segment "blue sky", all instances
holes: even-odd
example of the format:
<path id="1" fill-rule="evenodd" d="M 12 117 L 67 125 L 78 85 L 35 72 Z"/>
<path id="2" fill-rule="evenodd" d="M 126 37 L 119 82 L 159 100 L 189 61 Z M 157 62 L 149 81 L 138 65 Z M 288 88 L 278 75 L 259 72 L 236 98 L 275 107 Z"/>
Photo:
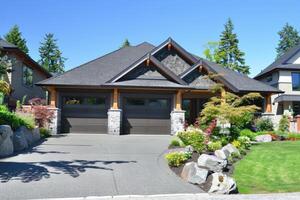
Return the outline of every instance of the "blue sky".
<path id="1" fill-rule="evenodd" d="M 125 38 L 129 39 L 132 44 L 137 44 L 146 41 L 157 45 L 170 36 L 188 50 L 201 56 L 205 45 L 208 41 L 217 41 L 225 23 L 228 17 L 232 18 L 240 43 L 240 49 L 246 53 L 246 62 L 251 68 L 251 77 L 273 61 L 276 55 L 275 49 L 278 42 L 278 37 L 277 33 L 287 21 L 300 31 L 300 1 L 296 0 L 208 0 L 204 1 L 172 0 L 126 0 L 111 0 L 107 1 L 95 0 L 14 0 L 8 1 L 0 0 L 1 9 L 0 16 L 0 35 L 2 36 L 15 24 L 19 25 L 23 35 L 27 40 L 27 44 L 30 50 L 30 54 L 35 60 L 39 58 L 38 50 L 39 44 L 46 33 L 54 33 L 63 54 L 67 58 L 66 69 L 70 69 L 88 61 L 118 48 Z"/>

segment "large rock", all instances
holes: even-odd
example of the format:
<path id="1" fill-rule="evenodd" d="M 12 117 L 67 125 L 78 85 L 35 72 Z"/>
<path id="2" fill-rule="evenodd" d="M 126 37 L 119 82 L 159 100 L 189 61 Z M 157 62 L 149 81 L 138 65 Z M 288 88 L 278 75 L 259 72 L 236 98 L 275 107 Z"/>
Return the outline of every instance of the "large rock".
<path id="1" fill-rule="evenodd" d="M 24 126 L 22 126 L 18 129 L 24 133 L 28 146 L 32 145 L 34 143 L 32 131 L 28 129 Z"/>
<path id="2" fill-rule="evenodd" d="M 225 160 L 226 158 L 227 160 L 228 155 L 227 157 L 225 153 L 221 148 L 220 150 L 216 150 L 214 153 L 214 154 L 217 158 Z"/>
<path id="3" fill-rule="evenodd" d="M 236 183 L 233 178 L 230 177 L 222 173 L 213 173 L 212 176 L 212 185 L 209 191 L 208 191 L 209 193 L 222 194 L 229 194 L 234 192 L 235 190 L 236 192 L 237 187 Z"/>
<path id="4" fill-rule="evenodd" d="M 201 184 L 205 182 L 207 178 L 208 174 L 208 170 L 207 169 L 199 168 L 195 162 L 188 162 L 190 163 L 186 163 L 182 171 L 181 176 L 184 180 L 190 183 L 195 184 Z"/>
<path id="5" fill-rule="evenodd" d="M 25 131 L 25 129 L 21 127 L 15 131 L 13 135 L 13 140 L 14 150 L 17 151 L 23 150 L 27 148 L 28 148 L 28 144 L 25 134 L 24 129 Z"/>
<path id="6" fill-rule="evenodd" d="M 35 128 L 35 130 L 34 128 L 32 132 L 33 138 L 33 143 L 35 143 L 39 141 L 41 139 L 40 132 L 39 128 Z"/>
<path id="7" fill-rule="evenodd" d="M 14 148 L 12 140 L 13 133 L 10 126 L 6 125 L 1 125 L 0 128 L 0 157 L 4 157 L 13 154 L 14 150 Z"/>
<path id="8" fill-rule="evenodd" d="M 255 137 L 255 141 L 260 142 L 271 142 L 272 140 L 272 136 L 268 134 L 264 134 L 266 135 L 259 135 Z"/>
<path id="9" fill-rule="evenodd" d="M 228 144 L 222 148 L 222 150 L 225 154 L 227 158 L 229 156 L 233 153 L 239 154 L 239 150 L 234 146 L 232 144 Z"/>
<path id="10" fill-rule="evenodd" d="M 209 169 L 211 171 L 215 172 L 219 172 L 223 171 L 223 170 L 227 165 L 227 161 L 216 157 L 216 156 L 213 155 L 201 154 L 198 159 L 198 161 L 197 163 L 199 167 L 203 167 Z"/>

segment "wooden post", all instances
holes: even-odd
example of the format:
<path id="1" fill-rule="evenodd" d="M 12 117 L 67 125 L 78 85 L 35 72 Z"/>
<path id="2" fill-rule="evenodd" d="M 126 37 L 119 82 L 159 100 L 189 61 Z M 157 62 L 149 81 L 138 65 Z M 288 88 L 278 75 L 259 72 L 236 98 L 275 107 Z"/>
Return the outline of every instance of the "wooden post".
<path id="1" fill-rule="evenodd" d="M 48 90 L 50 93 L 50 106 L 52 107 L 56 107 L 57 105 L 57 92 L 55 88 L 53 87 L 49 87 Z"/>
<path id="2" fill-rule="evenodd" d="M 265 98 L 265 112 L 267 113 L 271 113 L 272 111 L 271 96 L 271 94 L 267 94 Z"/>
<path id="3" fill-rule="evenodd" d="M 116 88 L 114 88 L 113 93 L 113 103 L 112 108 L 114 109 L 118 109 L 119 107 L 118 106 L 118 102 L 119 96 L 118 89 Z"/>
<path id="4" fill-rule="evenodd" d="M 182 104 L 181 106 L 182 102 L 182 91 L 180 90 L 178 90 L 176 94 L 176 104 L 175 109 L 178 110 L 182 110 Z"/>

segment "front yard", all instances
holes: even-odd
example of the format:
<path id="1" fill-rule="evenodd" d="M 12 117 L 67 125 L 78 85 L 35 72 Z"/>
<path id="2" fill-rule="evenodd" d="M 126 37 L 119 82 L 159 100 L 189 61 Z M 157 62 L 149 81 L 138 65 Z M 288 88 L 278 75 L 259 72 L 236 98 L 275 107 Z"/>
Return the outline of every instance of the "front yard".
<path id="1" fill-rule="evenodd" d="M 234 173 L 234 177 L 237 183 L 238 187 L 240 193 L 260 193 L 283 192 L 293 192 L 300 191 L 300 158 L 299 154 L 300 150 L 300 141 L 286 141 L 280 142 L 264 143 L 253 146 L 249 154 L 246 155 L 243 159 L 236 163 Z"/>

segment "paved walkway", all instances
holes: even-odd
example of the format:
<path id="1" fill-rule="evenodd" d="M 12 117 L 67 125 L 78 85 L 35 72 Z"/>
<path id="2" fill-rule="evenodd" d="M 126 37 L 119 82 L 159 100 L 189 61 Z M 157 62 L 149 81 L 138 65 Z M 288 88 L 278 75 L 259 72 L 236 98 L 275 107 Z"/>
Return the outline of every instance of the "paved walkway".
<path id="1" fill-rule="evenodd" d="M 142 195 L 163 194 L 186 193 L 197 193 L 201 192 L 199 188 L 184 182 L 170 171 L 161 154 L 167 147 L 171 139 L 170 136 L 137 136 L 132 135 L 122 136 L 72 134 L 70 135 L 52 138 L 28 152 L 23 153 L 13 157 L 0 160 L 0 200 L 15 199 L 27 199 L 50 198 L 73 197 L 101 196 L 112 195 Z"/>

